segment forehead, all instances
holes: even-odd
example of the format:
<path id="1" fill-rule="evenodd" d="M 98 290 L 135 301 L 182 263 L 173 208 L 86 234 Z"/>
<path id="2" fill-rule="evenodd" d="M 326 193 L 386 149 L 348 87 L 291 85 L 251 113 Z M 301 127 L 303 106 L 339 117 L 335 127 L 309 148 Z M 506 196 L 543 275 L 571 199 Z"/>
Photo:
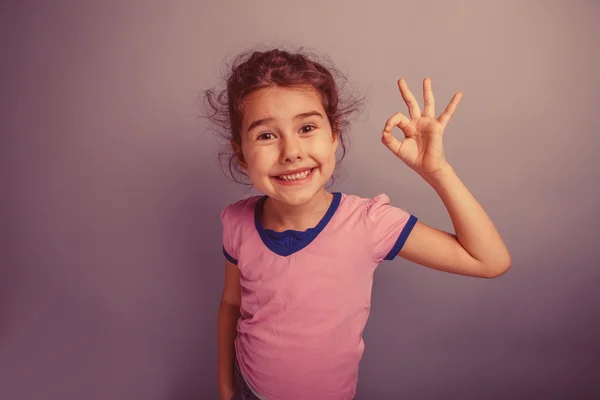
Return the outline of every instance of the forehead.
<path id="1" fill-rule="evenodd" d="M 287 119 L 291 119 L 298 114 L 313 110 L 325 113 L 323 107 L 320 95 L 312 86 L 295 88 L 271 87 L 260 89 L 247 96 L 244 100 L 244 111 L 243 119 L 245 127 L 251 120 L 270 117 L 283 120 Z"/>

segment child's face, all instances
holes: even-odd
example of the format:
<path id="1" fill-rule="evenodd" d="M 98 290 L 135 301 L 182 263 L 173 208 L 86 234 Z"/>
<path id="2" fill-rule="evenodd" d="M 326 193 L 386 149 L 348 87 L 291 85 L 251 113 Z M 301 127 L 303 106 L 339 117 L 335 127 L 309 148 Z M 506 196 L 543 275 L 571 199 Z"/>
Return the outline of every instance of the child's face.
<path id="1" fill-rule="evenodd" d="M 311 87 L 295 88 L 270 87 L 253 92 L 245 99 L 241 135 L 242 150 L 246 163 L 239 163 L 247 172 L 252 183 L 256 188 L 273 199 L 292 205 L 304 204 L 314 197 L 325 185 L 333 173 L 336 161 L 335 154 L 338 144 L 337 135 L 332 134 L 332 129 L 321 102 L 318 92 Z M 304 171 L 311 171 L 308 176 L 300 175 L 290 178 L 281 178 L 281 176 L 297 170 Z"/>

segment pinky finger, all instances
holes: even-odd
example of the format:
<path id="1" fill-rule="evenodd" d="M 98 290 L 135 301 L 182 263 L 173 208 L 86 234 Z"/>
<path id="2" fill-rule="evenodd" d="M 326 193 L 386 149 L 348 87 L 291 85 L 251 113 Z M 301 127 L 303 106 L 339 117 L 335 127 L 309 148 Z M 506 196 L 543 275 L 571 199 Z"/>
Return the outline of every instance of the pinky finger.
<path id="1" fill-rule="evenodd" d="M 463 93 L 459 92 L 455 94 L 443 113 L 439 116 L 438 121 L 445 127 L 447 126 L 450 120 L 456 109 L 456 108 L 462 97 L 462 94 Z"/>

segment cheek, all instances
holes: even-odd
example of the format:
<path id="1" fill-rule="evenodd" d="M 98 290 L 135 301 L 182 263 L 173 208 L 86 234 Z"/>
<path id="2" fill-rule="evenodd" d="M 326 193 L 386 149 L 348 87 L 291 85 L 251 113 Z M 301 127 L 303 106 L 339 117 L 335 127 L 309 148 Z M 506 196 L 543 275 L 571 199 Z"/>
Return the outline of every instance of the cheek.
<path id="1" fill-rule="evenodd" d="M 247 159 L 250 171 L 257 173 L 263 173 L 270 170 L 272 168 L 273 162 L 277 159 L 277 155 L 273 151 L 266 148 L 261 149 L 253 151 L 249 151 L 247 155 Z"/>
<path id="2" fill-rule="evenodd" d="M 329 140 L 323 141 L 317 145 L 319 158 L 323 164 L 335 164 L 336 156 L 336 149 L 334 144 Z"/>

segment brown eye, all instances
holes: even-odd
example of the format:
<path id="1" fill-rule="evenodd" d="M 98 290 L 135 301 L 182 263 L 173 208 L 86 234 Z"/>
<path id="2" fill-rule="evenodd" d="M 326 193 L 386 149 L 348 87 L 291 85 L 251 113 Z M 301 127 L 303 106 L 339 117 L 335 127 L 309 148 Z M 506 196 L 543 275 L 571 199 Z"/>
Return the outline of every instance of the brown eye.
<path id="1" fill-rule="evenodd" d="M 306 125 L 302 127 L 301 130 L 304 133 L 308 133 L 317 128 L 313 125 Z"/>
<path id="2" fill-rule="evenodd" d="M 257 138 L 259 140 L 268 140 L 271 139 L 265 136 L 274 136 L 270 133 L 262 133 L 264 134 L 260 134 Z"/>

